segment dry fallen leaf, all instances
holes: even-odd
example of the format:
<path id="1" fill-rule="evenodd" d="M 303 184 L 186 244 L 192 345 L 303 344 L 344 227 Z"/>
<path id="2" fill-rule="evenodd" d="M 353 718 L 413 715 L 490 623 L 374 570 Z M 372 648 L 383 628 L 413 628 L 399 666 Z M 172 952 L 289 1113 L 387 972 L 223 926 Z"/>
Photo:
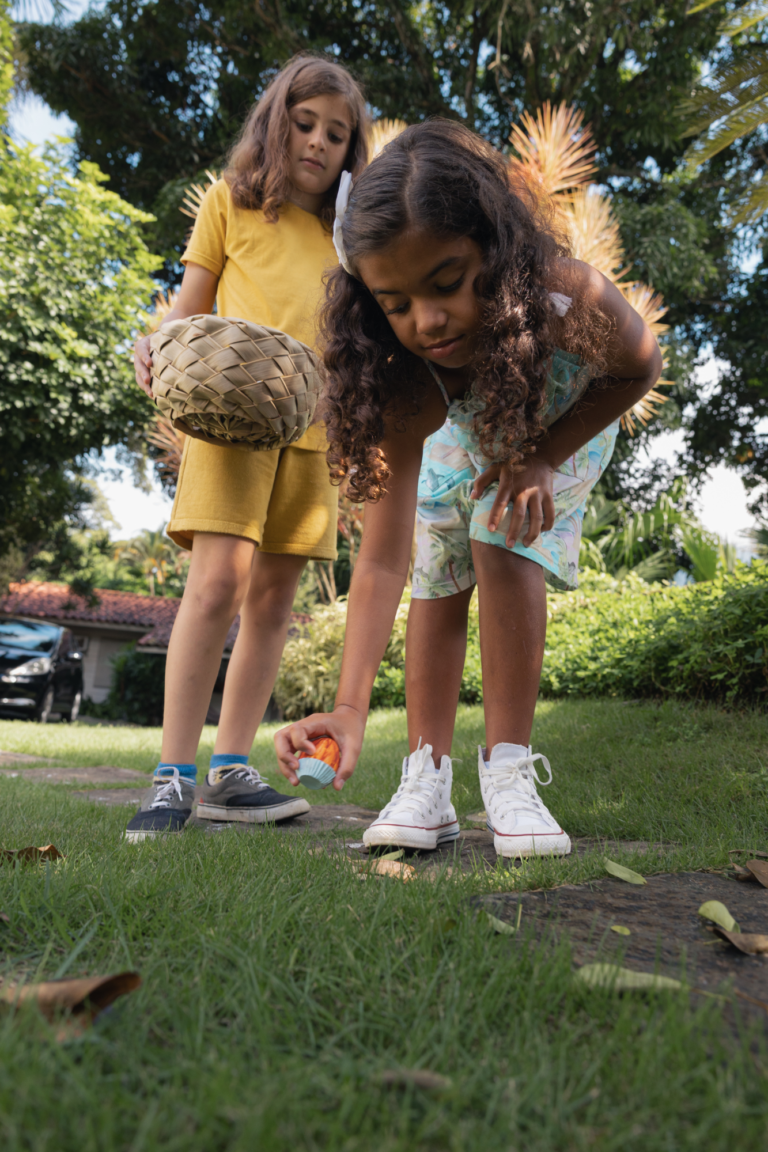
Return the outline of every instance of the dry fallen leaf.
<path id="1" fill-rule="evenodd" d="M 752 881 L 755 879 L 750 871 L 746 868 L 732 862 L 731 866 L 734 871 L 734 878 L 739 881 Z"/>
<path id="2" fill-rule="evenodd" d="M 65 859 L 54 845 L 50 844 L 42 847 L 31 846 L 16 850 L 10 849 L 0 849 L 0 863 L 7 861 L 35 862 L 39 861 Z"/>
<path id="3" fill-rule="evenodd" d="M 613 876 L 631 884 L 638 885 L 645 885 L 647 882 L 645 878 L 632 870 L 613 861 L 604 857 L 604 863 L 606 870 Z"/>
<path id="4" fill-rule="evenodd" d="M 395 1069 L 382 1072 L 376 1078 L 380 1084 L 390 1087 L 404 1087 L 412 1085 L 427 1090 L 445 1091 L 452 1087 L 452 1082 L 449 1078 L 425 1069 Z"/>
<path id="5" fill-rule="evenodd" d="M 743 933 L 739 931 L 729 931 L 717 925 L 714 930 L 716 934 L 729 942 L 742 952 L 748 955 L 756 955 L 768 953 L 768 935 L 762 934 Z"/>
<path id="6" fill-rule="evenodd" d="M 724 904 L 719 901 L 706 901 L 698 910 L 698 915 L 703 918 L 708 919 L 720 927 L 730 932 L 740 932 L 739 926 L 730 913 Z"/>
<path id="7" fill-rule="evenodd" d="M 357 866 L 365 875 L 374 874 L 394 877 L 406 881 L 415 879 L 417 875 L 415 868 L 409 864 L 389 859 L 374 858 L 370 861 L 361 861 Z"/>
<path id="8" fill-rule="evenodd" d="M 745 866 L 746 869 L 763 888 L 768 888 L 768 863 L 757 859 L 746 861 Z"/>
<path id="9" fill-rule="evenodd" d="M 50 1023 L 63 1013 L 70 1013 L 69 1020 L 61 1022 L 56 1038 L 62 1040 L 81 1034 L 95 1020 L 98 1015 L 119 997 L 133 991 L 141 985 L 141 978 L 137 972 L 125 972 L 113 975 L 50 981 L 36 984 L 10 984 L 0 988 L 0 1002 L 14 1008 L 24 1004 L 35 1004 Z"/>
<path id="10" fill-rule="evenodd" d="M 485 810 L 483 810 L 476 813 L 468 815 L 464 818 L 465 822 L 472 824 L 480 824 L 485 826 L 487 822 L 487 814 Z"/>
<path id="11" fill-rule="evenodd" d="M 768 852 L 759 851 L 751 849 L 745 849 L 739 848 L 735 849 L 729 850 L 729 855 L 740 854 L 747 854 L 753 857 L 757 857 L 765 859 L 768 859 Z"/>
<path id="12" fill-rule="evenodd" d="M 633 971 L 614 964 L 604 963 L 591 963 L 583 966 L 575 974 L 576 979 L 590 987 L 605 988 L 616 991 L 655 991 L 670 990 L 678 991 L 685 990 L 685 986 L 679 980 L 651 973 Z"/>
<path id="13" fill-rule="evenodd" d="M 611 931 L 623 936 L 627 936 L 631 935 L 631 931 L 624 926 L 620 925 L 611 925 Z"/>

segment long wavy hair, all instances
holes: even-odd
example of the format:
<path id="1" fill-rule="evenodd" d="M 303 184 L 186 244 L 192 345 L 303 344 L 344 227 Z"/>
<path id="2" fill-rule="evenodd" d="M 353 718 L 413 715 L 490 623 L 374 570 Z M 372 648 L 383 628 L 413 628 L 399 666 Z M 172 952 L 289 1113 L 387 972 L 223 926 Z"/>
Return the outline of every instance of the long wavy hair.
<path id="1" fill-rule="evenodd" d="M 368 157 L 368 119 L 364 96 L 359 85 L 345 67 L 326 57 L 301 53 L 291 59 L 272 81 L 248 115 L 238 138 L 231 150 L 223 176 L 230 188 L 233 200 L 238 207 L 263 210 L 267 222 L 277 222 L 280 208 L 290 197 L 288 145 L 290 129 L 290 109 L 301 102 L 323 95 L 341 95 L 348 105 L 352 126 L 348 153 L 343 167 L 351 172 L 354 178 L 362 172 Z M 320 217 L 328 228 L 332 227 L 338 178 L 326 194 Z"/>
<path id="2" fill-rule="evenodd" d="M 359 258 L 387 247 L 409 228 L 443 238 L 469 237 L 480 247 L 484 260 L 474 284 L 480 320 L 472 392 L 485 403 L 473 419 L 481 451 L 491 459 L 518 463 L 532 451 L 542 431 L 548 372 L 555 343 L 555 308 L 549 292 L 558 285 L 557 259 L 569 255 L 566 242 L 547 220 L 546 207 L 523 187 L 512 188 L 506 160 L 487 143 L 457 122 L 436 119 L 408 128 L 385 148 L 355 182 L 342 226 L 343 246 L 352 269 Z M 347 491 L 354 501 L 376 501 L 384 494 L 390 471 L 379 445 L 385 434 L 385 422 L 418 410 L 429 383 L 422 363 L 399 343 L 385 315 L 362 281 L 339 266 L 330 274 L 320 323 L 327 380 L 321 412 L 327 426 L 331 475 L 337 483 L 348 477 Z M 566 319 L 567 346 L 595 365 L 606 326 L 574 303 Z"/>

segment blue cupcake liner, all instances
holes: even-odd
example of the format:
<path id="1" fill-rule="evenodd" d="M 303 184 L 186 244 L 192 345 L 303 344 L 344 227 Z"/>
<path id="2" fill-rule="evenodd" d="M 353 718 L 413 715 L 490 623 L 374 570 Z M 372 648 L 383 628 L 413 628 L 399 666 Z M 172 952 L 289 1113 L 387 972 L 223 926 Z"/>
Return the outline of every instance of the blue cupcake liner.
<path id="1" fill-rule="evenodd" d="M 307 757 L 300 760 L 297 775 L 301 783 L 306 787 L 313 790 L 323 789 L 331 783 L 336 775 L 334 769 L 324 761 L 316 758 Z"/>

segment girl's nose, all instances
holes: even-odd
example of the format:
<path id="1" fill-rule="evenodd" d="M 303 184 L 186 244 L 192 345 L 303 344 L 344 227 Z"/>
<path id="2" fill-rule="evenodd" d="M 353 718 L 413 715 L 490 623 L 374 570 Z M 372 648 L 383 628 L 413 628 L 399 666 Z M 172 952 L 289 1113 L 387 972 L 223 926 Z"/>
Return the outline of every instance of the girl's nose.
<path id="1" fill-rule="evenodd" d="M 432 301 L 425 301 L 419 302 L 412 302 L 417 332 L 420 335 L 428 336 L 439 334 L 448 321 L 448 313 L 439 303 Z"/>
<path id="2" fill-rule="evenodd" d="M 322 128 L 318 124 L 310 136 L 309 143 L 311 147 L 319 151 L 325 150 L 325 140 Z"/>

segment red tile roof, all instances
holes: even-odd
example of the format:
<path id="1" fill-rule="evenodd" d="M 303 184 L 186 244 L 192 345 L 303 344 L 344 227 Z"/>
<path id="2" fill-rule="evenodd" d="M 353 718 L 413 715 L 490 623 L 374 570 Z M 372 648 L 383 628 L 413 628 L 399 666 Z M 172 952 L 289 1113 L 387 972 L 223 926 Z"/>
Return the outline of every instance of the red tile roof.
<path id="1" fill-rule="evenodd" d="M 66 585 L 47 582 L 29 582 L 10 584 L 8 594 L 0 599 L 0 613 L 41 618 L 71 625 L 81 623 L 129 626 L 132 630 L 147 629 L 138 641 L 139 646 L 147 648 L 167 648 L 181 600 L 105 589 L 96 589 L 98 603 L 90 606 L 87 600 L 73 594 Z M 228 632 L 224 651 L 231 651 L 239 629 L 239 615 Z M 309 621 L 310 617 L 292 613 L 291 633 L 295 634 L 298 628 Z"/>

